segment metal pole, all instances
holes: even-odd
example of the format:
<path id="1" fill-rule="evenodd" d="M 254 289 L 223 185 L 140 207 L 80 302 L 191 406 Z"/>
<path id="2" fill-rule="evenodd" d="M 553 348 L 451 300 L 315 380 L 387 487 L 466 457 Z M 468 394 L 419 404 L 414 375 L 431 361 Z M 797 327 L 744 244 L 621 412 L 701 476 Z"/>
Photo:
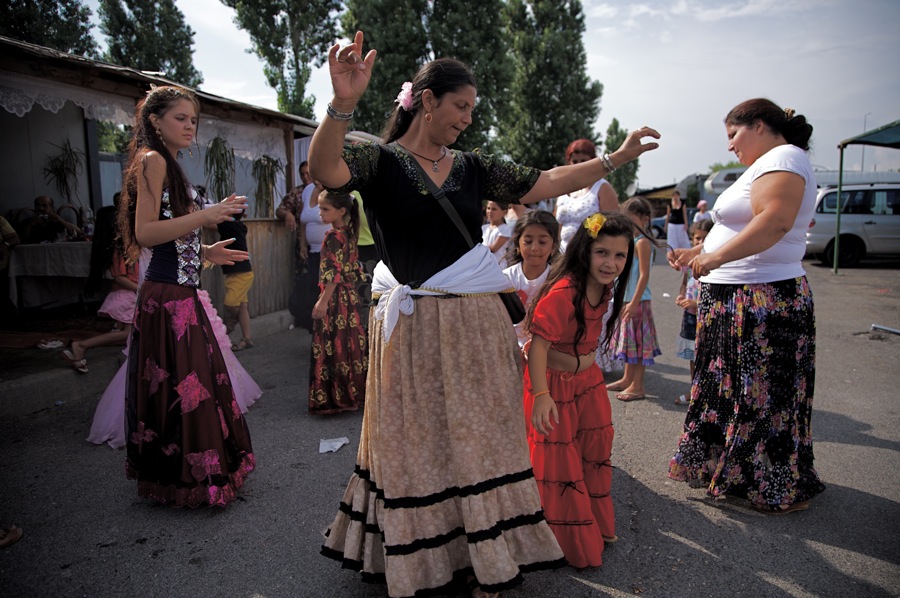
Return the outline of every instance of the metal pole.
<path id="1" fill-rule="evenodd" d="M 839 174 L 836 204 L 836 224 L 834 244 L 833 267 L 833 273 L 837 276 L 839 268 L 839 261 L 840 227 L 840 223 L 842 208 L 842 187 L 843 173 L 844 151 L 844 146 L 840 144 Z"/>
<path id="2" fill-rule="evenodd" d="M 861 172 L 864 172 L 864 168 L 865 152 L 866 147 L 864 143 L 862 146 L 861 170 Z M 866 133 L 867 129 L 866 130 L 867 117 L 871 112 L 864 114 L 864 122 L 863 133 Z"/>

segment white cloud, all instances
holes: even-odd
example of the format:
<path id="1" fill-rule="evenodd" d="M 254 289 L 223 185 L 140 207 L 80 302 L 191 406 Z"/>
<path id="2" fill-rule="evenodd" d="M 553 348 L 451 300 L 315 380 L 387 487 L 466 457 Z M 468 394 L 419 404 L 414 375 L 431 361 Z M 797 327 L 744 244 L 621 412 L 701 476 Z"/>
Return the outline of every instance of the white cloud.
<path id="1" fill-rule="evenodd" d="M 587 53 L 587 69 L 589 72 L 616 66 L 619 62 L 615 57 L 598 53 Z"/>
<path id="2" fill-rule="evenodd" d="M 585 14 L 587 18 L 593 18 L 606 20 L 607 19 L 612 19 L 617 16 L 618 10 L 615 6 L 604 3 L 593 5 L 588 1 L 585 5 Z"/>

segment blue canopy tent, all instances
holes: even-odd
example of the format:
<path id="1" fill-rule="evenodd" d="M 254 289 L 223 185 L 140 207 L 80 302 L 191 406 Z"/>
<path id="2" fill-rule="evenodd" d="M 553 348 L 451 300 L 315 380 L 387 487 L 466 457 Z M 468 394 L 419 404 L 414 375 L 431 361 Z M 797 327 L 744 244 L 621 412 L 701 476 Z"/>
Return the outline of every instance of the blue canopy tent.
<path id="1" fill-rule="evenodd" d="M 850 138 L 839 143 L 838 148 L 840 152 L 839 173 L 837 196 L 836 223 L 836 230 L 834 243 L 833 270 L 837 275 L 839 266 L 839 256 L 841 213 L 843 209 L 843 199 L 842 194 L 844 149 L 850 145 L 868 145 L 900 149 L 900 119 L 891 123 Z"/>

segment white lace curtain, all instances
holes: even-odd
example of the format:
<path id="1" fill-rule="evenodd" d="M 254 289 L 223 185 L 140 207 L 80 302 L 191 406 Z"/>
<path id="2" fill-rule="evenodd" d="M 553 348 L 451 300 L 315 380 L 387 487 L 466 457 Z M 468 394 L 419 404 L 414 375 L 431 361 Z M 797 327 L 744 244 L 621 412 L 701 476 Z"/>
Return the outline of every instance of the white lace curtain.
<path id="1" fill-rule="evenodd" d="M 9 112 L 21 117 L 31 111 L 35 104 L 55 114 L 69 101 L 82 108 L 86 118 L 107 121 L 122 125 L 127 125 L 133 123 L 134 101 L 128 98 L 91 90 L 86 88 L 56 83 L 48 80 L 20 75 L 11 76 L 7 73 L 0 73 L 0 106 Z"/>
<path id="2" fill-rule="evenodd" d="M 111 122 L 120 125 L 133 125 L 135 100 L 124 97 L 33 77 L 0 73 L 0 106 L 12 114 L 22 117 L 33 109 L 35 104 L 55 114 L 69 101 L 83 109 L 86 118 Z M 203 146 L 216 136 L 224 138 L 235 151 L 235 155 L 252 161 L 265 154 L 287 162 L 282 128 L 239 123 L 204 117 L 201 112 L 201 123 L 197 143 Z"/>
<path id="3" fill-rule="evenodd" d="M 283 165 L 286 161 L 286 155 L 283 129 L 275 127 L 266 127 L 259 125 L 252 125 L 203 117 L 201 113 L 201 122 L 197 137 L 198 144 L 204 148 L 215 137 L 222 137 L 234 150 L 235 156 L 254 161 L 263 155 L 268 155 L 281 160 Z"/>

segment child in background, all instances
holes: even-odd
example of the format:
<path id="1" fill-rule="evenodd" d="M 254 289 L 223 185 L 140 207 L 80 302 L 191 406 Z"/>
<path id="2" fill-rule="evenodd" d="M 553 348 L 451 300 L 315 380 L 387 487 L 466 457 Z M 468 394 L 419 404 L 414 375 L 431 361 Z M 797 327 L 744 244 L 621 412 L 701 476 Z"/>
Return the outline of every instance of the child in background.
<path id="1" fill-rule="evenodd" d="M 352 195 L 322 192 L 318 199 L 322 221 L 333 226 L 325 234 L 321 252 L 320 274 L 319 279 L 320 295 L 312 311 L 313 327 L 308 410 L 315 414 L 327 414 L 355 410 L 364 403 L 367 368 L 367 336 L 360 317 L 357 285 L 365 281 L 365 275 L 359 263 L 357 244 L 360 220 L 358 203 Z"/>
<path id="2" fill-rule="evenodd" d="M 677 345 L 677 356 L 690 362 L 690 378 L 693 383 L 694 371 L 695 344 L 697 320 L 697 300 L 699 295 L 700 285 L 699 280 L 692 276 L 691 268 L 685 268 L 679 293 L 675 301 L 676 304 L 684 309 L 681 328 Z M 703 243 L 713 224 L 712 219 L 701 219 L 692 226 L 691 233 L 692 244 L 696 246 Z M 683 394 L 675 399 L 675 404 L 682 405 L 689 404 Z"/>
<path id="3" fill-rule="evenodd" d="M 602 565 L 603 544 L 617 541 L 611 494 L 612 467 L 610 460 L 614 432 L 611 417 L 611 409 L 601 370 L 595 363 L 595 355 L 610 297 L 615 295 L 610 322 L 615 322 L 621 308 L 634 253 L 631 222 L 619 213 L 597 214 L 588 218 L 573 236 L 562 259 L 555 265 L 526 318 L 532 336 L 525 376 L 525 400 L 526 430 L 535 478 L 540 492 L 544 514 L 568 562 L 576 568 Z M 607 327 L 607 344 L 613 327 Z"/>
<path id="4" fill-rule="evenodd" d="M 507 251 L 507 245 L 512 235 L 510 227 L 505 222 L 504 216 L 506 212 L 498 203 L 488 200 L 485 210 L 488 222 L 482 226 L 482 244 L 488 247 L 494 255 L 502 268 L 506 268 L 506 263 L 505 259 Z"/>
<path id="5" fill-rule="evenodd" d="M 526 212 L 517 220 L 510 245 L 510 250 L 506 258 L 511 265 L 503 271 L 518 294 L 526 310 L 530 307 L 532 298 L 546 280 L 552 265 L 560 255 L 559 246 L 559 223 L 550 212 L 537 210 Z M 530 336 L 523 321 L 514 325 L 520 347 L 527 356 L 527 346 Z"/>
<path id="6" fill-rule="evenodd" d="M 115 222 L 116 207 L 105 207 L 98 210 L 96 228 L 91 247 L 91 268 L 85 290 L 91 295 L 97 290 L 104 275 L 108 273 L 113 279 L 112 287 L 98 310 L 98 315 L 110 318 L 116 322 L 113 330 L 79 341 L 72 341 L 70 348 L 63 351 L 62 355 L 78 373 L 88 373 L 86 354 L 88 350 L 96 347 L 113 345 L 125 343 L 131 332 L 137 295 L 137 273 L 132 265 L 126 264 L 121 245 L 118 241 Z M 118 197 L 114 202 L 118 205 Z"/>
<path id="7" fill-rule="evenodd" d="M 248 303 L 248 295 L 254 279 L 250 259 L 244 261 L 222 266 L 226 293 L 223 301 L 226 313 L 225 322 L 229 332 L 233 329 L 236 321 L 240 324 L 242 337 L 239 342 L 231 346 L 231 350 L 235 352 L 254 347 L 250 325 L 250 317 Z M 217 226 L 221 239 L 234 239 L 229 248 L 242 251 L 248 251 L 246 234 L 247 230 L 246 224 L 241 221 L 244 214 L 240 213 L 234 216 L 234 220 L 221 222 Z"/>
<path id="8" fill-rule="evenodd" d="M 625 293 L 622 315 L 615 336 L 614 357 L 625 362 L 623 377 L 613 384 L 606 385 L 608 390 L 619 391 L 616 398 L 622 401 L 638 400 L 645 398 L 644 377 L 646 366 L 654 364 L 654 357 L 661 354 L 658 343 L 651 307 L 651 294 L 649 286 L 650 270 L 655 257 L 655 243 L 647 232 L 651 217 L 651 209 L 649 203 L 641 197 L 633 197 L 623 204 L 622 211 L 633 223 L 635 258 L 632 263 L 628 286 Z"/>

